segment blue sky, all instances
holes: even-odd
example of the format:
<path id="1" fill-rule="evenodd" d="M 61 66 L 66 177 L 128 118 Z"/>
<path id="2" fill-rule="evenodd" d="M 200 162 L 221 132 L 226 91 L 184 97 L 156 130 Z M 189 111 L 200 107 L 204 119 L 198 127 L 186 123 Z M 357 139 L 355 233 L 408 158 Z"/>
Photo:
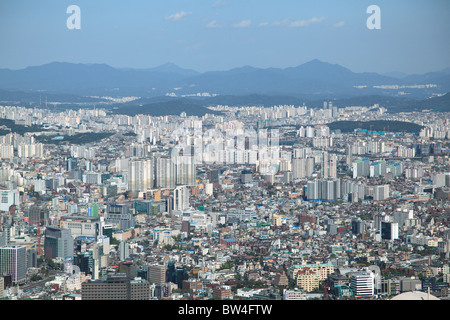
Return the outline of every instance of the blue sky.
<path id="1" fill-rule="evenodd" d="M 174 0 L 158 1 L 140 0 L 124 1 L 102 0 L 1 0 L 0 5 L 0 68 L 16 69 L 58 61 L 81 63 L 103 63 L 122 68 L 150 68 L 169 62 L 199 71 L 225 70 L 246 65 L 264 68 L 274 67 L 281 68 L 296 66 L 316 58 L 327 62 L 340 64 L 356 72 L 387 72 L 422 73 L 439 70 L 450 67 L 450 1 L 446 0 L 309 0 L 281 0 L 277 1 L 261 0 Z M 81 30 L 69 30 L 65 24 L 70 15 L 65 11 L 69 5 L 78 5 L 81 10 Z M 379 6 L 381 11 L 381 30 L 369 30 L 366 26 L 366 21 L 370 15 L 366 11 L 367 7 L 374 4 Z"/>

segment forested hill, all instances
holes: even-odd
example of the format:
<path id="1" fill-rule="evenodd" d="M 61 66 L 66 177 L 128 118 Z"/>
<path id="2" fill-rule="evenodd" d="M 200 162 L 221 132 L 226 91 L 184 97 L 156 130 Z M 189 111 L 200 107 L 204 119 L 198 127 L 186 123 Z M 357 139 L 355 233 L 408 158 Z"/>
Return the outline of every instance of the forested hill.
<path id="1" fill-rule="evenodd" d="M 399 121 L 379 120 L 374 120 L 372 121 L 338 121 L 326 124 L 331 130 L 335 130 L 340 129 L 342 133 L 352 132 L 356 129 L 361 129 L 371 131 L 384 132 L 382 131 L 391 132 L 399 132 L 418 133 L 424 127 L 415 123 Z"/>

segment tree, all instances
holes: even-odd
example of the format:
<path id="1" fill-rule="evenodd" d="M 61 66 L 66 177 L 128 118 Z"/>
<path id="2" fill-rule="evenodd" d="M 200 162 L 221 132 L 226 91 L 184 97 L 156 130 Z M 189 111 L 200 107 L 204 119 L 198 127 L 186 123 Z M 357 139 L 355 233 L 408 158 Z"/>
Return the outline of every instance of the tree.
<path id="1" fill-rule="evenodd" d="M 43 279 L 40 275 L 36 274 L 33 274 L 30 279 L 32 282 L 38 281 Z"/>

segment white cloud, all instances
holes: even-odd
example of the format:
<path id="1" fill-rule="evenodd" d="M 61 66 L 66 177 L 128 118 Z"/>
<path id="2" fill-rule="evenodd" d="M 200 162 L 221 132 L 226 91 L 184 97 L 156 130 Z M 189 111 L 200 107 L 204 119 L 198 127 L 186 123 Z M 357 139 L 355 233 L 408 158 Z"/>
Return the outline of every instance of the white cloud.
<path id="1" fill-rule="evenodd" d="M 218 28 L 222 26 L 218 25 L 216 20 L 213 20 L 207 24 L 206 27 L 209 28 Z"/>
<path id="2" fill-rule="evenodd" d="M 294 27 L 304 27 L 314 23 L 319 23 L 326 19 L 323 17 L 319 18 L 315 17 L 312 18 L 307 20 L 297 20 L 290 23 L 289 22 L 289 26 Z"/>
<path id="3" fill-rule="evenodd" d="M 243 27 L 247 27 L 251 24 L 251 20 L 244 20 L 238 23 L 233 24 L 233 27 L 237 27 L 241 28 Z"/>
<path id="4" fill-rule="evenodd" d="M 288 26 L 289 24 L 289 19 L 287 19 L 289 18 L 285 19 L 281 21 L 275 21 L 271 24 L 274 26 Z"/>
<path id="5" fill-rule="evenodd" d="M 166 17 L 165 20 L 179 21 L 180 20 L 184 17 L 188 15 L 192 14 L 192 12 L 189 12 L 181 11 Z"/>
<path id="6" fill-rule="evenodd" d="M 333 25 L 334 28 L 339 28 L 344 26 L 345 25 L 345 21 L 341 21 Z"/>
<path id="7" fill-rule="evenodd" d="M 260 27 L 268 26 L 270 24 L 267 22 L 262 22 L 257 25 Z"/>

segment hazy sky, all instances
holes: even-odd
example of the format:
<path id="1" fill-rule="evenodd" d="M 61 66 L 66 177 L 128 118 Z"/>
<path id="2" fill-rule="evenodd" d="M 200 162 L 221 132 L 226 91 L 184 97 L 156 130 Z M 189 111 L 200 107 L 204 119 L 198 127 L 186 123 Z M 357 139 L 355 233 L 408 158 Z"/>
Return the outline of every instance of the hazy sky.
<path id="1" fill-rule="evenodd" d="M 273 67 L 282 68 L 296 66 L 316 58 L 323 61 L 340 64 L 356 72 L 387 72 L 422 73 L 439 70 L 450 67 L 450 1 L 446 0 L 277 0 L 168 0 L 164 1 L 140 0 L 122 1 L 106 0 L 0 0 L 0 68 L 18 69 L 58 61 L 81 63 L 105 63 L 114 67 L 145 68 L 153 67 L 169 62 L 199 71 L 224 70 L 247 65 L 264 68 Z M 381 30 L 369 30 L 365 24 L 370 15 L 366 10 L 369 5 L 378 5 L 381 11 Z M 81 11 L 81 29 L 69 30 L 65 22 L 72 15 L 66 12 L 69 5 L 78 5 Z"/>

